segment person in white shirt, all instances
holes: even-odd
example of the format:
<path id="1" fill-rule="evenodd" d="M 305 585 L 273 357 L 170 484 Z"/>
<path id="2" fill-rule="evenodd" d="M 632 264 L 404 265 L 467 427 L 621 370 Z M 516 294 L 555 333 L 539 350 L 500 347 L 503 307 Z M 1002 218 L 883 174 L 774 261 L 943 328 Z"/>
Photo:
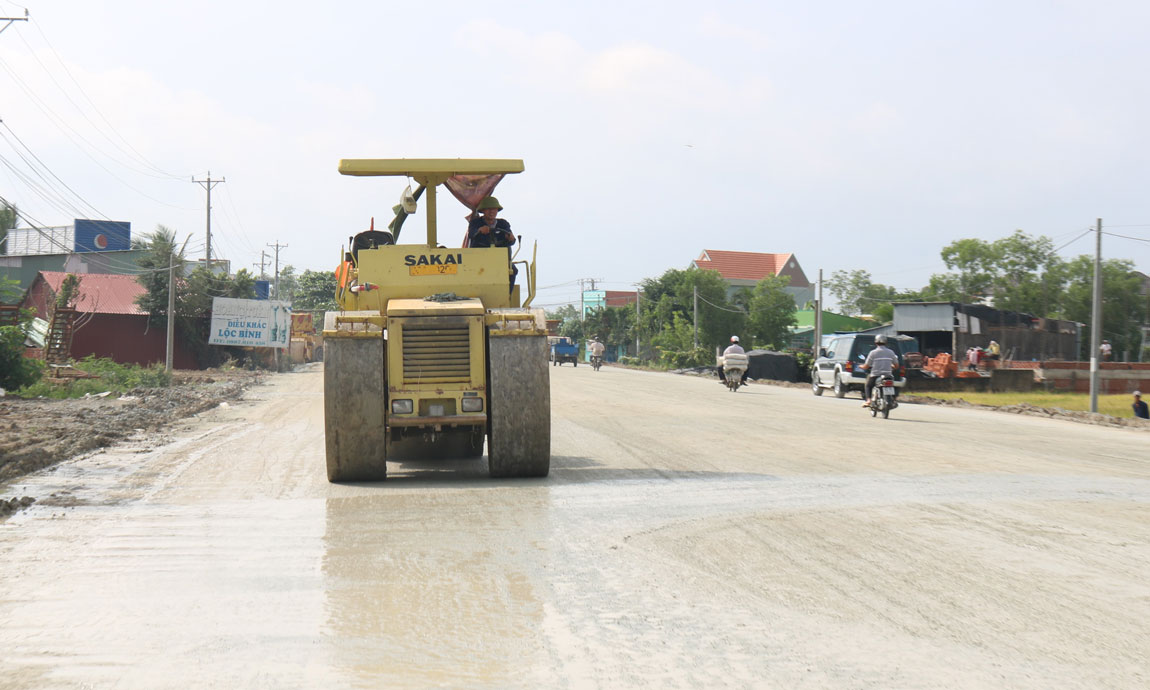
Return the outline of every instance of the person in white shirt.
<path id="1" fill-rule="evenodd" d="M 739 339 L 737 335 L 733 335 L 730 340 L 731 344 L 722 352 L 724 357 L 729 354 L 745 354 L 744 350 L 739 344 Z M 725 377 L 724 366 L 720 365 L 718 368 L 720 383 L 726 384 Z M 741 382 L 745 385 L 749 369 L 743 371 Z"/>

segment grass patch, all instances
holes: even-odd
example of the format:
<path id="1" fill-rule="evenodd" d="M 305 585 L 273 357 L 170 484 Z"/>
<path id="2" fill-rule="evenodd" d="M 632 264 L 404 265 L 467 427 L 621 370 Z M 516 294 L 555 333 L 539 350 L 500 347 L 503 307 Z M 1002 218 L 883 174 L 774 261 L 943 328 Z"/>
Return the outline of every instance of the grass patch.
<path id="1" fill-rule="evenodd" d="M 1087 394 L 1069 393 L 1051 393 L 1039 391 L 1025 392 L 1004 392 L 1000 393 L 978 392 L 924 392 L 921 396 L 946 400 L 962 400 L 975 404 L 993 406 L 1006 406 L 1027 403 L 1035 406 L 1057 408 L 1072 411 L 1089 411 L 1091 397 Z M 1098 413 L 1119 417 L 1134 417 L 1131 406 L 1133 399 L 1130 394 L 1098 395 Z"/>
<path id="2" fill-rule="evenodd" d="M 41 397 L 58 399 L 82 397 L 87 394 L 96 394 L 108 391 L 120 394 L 136 388 L 160 388 L 169 386 L 171 378 L 162 365 L 154 365 L 145 367 L 133 364 L 120 364 L 108 359 L 89 356 L 73 365 L 77 369 L 100 377 L 92 379 L 76 379 L 63 384 L 56 384 L 43 380 L 14 392 L 20 397 L 31 398 Z"/>

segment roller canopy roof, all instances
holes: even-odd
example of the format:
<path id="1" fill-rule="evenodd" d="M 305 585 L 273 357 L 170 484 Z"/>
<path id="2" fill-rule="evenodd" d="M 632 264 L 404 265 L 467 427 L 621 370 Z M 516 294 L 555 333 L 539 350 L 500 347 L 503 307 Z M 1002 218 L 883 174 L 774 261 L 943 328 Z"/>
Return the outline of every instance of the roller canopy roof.
<path id="1" fill-rule="evenodd" d="M 425 184 L 438 184 L 453 176 L 460 175 L 488 175 L 521 173 L 524 169 L 523 161 L 516 159 L 341 159 L 338 172 L 345 175 L 360 176 L 407 176 Z"/>

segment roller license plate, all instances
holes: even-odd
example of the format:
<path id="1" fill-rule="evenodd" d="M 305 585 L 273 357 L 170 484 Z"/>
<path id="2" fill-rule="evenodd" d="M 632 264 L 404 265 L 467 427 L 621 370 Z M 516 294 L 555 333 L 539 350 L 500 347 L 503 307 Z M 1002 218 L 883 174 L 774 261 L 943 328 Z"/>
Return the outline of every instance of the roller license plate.
<path id="1" fill-rule="evenodd" d="M 453 275 L 457 274 L 458 265 L 454 264 L 448 264 L 444 265 L 419 265 L 409 267 L 410 276 L 443 275 Z"/>

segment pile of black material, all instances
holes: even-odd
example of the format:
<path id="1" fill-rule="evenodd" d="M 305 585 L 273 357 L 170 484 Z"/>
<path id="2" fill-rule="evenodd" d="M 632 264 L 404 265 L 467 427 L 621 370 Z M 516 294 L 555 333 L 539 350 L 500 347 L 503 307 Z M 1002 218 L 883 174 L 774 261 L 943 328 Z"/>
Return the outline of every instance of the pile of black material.
<path id="1" fill-rule="evenodd" d="M 747 353 L 749 360 L 748 378 L 758 380 L 773 380 L 791 382 L 797 381 L 798 369 L 795 357 L 790 354 L 761 350 L 752 350 Z"/>

